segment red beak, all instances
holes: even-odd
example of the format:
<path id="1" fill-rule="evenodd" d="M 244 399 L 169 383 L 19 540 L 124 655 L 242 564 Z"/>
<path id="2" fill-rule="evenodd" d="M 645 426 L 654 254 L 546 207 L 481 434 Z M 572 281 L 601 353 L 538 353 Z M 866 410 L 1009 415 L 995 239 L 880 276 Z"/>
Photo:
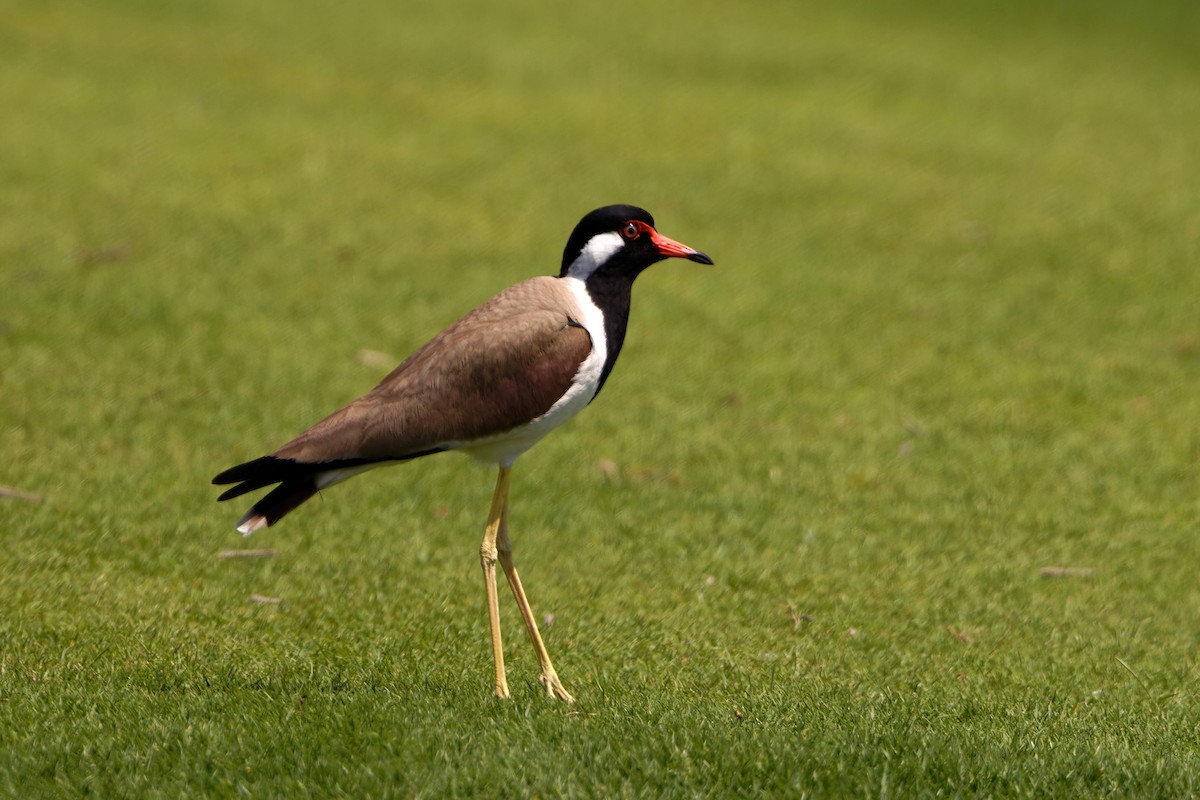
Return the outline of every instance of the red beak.
<path id="1" fill-rule="evenodd" d="M 662 256 L 667 257 L 675 257 L 684 258 L 699 263 L 713 265 L 713 261 L 709 256 L 690 247 L 660 234 L 655 229 L 650 229 L 651 241 Z"/>

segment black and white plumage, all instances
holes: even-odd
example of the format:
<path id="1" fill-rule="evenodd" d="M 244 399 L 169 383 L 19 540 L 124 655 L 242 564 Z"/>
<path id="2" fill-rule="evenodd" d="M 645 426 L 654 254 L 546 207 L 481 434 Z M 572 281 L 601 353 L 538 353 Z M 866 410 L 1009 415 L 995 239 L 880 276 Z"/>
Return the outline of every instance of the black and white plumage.
<path id="1" fill-rule="evenodd" d="M 582 218 L 567 241 L 558 277 L 537 277 L 508 288 L 452 324 L 398 366 L 369 393 L 338 410 L 270 454 L 223 471 L 212 480 L 216 484 L 236 484 L 217 499 L 225 501 L 266 486 L 279 484 L 250 508 L 237 525 L 244 535 L 275 523 L 318 491 L 370 469 L 455 449 L 501 468 L 481 554 L 488 591 L 498 696 L 507 697 L 495 593 L 495 562 L 501 560 L 542 666 L 542 682 L 552 695 L 571 700 L 554 673 L 511 560 L 507 534 L 507 494 L 511 466 L 522 453 L 593 401 L 608 378 L 622 347 L 629 315 L 632 286 L 638 275 L 652 264 L 673 256 L 712 265 L 709 256 L 659 234 L 649 213 L 631 205 L 601 207 Z"/>

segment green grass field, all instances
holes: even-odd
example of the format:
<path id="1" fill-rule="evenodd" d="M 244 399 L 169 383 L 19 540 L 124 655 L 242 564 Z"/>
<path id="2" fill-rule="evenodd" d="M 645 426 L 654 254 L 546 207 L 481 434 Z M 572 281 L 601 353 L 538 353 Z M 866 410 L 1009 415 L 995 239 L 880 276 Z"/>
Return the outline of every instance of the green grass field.
<path id="1" fill-rule="evenodd" d="M 641 797 L 1194 796 L 1200 793 L 1200 55 L 1196 2 L 818 3 L 388 4 L 16 1 L 0 4 L 0 485 L 36 496 L 0 496 L 0 795 L 18 797 Z M 517 463 L 511 517 L 517 559 L 573 707 L 546 699 L 510 597 L 502 597 L 512 701 L 494 700 L 478 548 L 495 475 L 453 455 L 393 468 L 330 490 L 276 527 L 243 541 L 233 528 L 246 503 L 216 505 L 212 474 L 272 448 L 375 383 L 389 368 L 361 351 L 401 358 L 467 309 L 521 278 L 556 271 L 565 237 L 584 211 L 614 201 L 647 206 L 664 232 L 711 254 L 717 267 L 669 261 L 639 280 L 626 351 L 595 406 Z M 217 558 L 240 547 L 273 549 L 272 558 Z"/>

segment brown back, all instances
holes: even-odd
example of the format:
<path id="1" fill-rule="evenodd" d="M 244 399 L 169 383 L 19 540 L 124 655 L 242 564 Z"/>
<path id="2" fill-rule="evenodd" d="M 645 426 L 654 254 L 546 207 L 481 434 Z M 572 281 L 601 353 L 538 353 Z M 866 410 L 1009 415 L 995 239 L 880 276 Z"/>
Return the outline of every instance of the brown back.
<path id="1" fill-rule="evenodd" d="M 591 339 L 584 329 L 569 322 L 581 318 L 573 297 L 558 279 L 541 276 L 509 288 L 455 322 L 403 362 L 374 389 L 317 424 L 272 454 L 308 464 L 355 458 L 377 459 L 400 458 L 443 445 L 507 432 L 545 413 L 569 388 L 579 366 L 591 352 Z"/>

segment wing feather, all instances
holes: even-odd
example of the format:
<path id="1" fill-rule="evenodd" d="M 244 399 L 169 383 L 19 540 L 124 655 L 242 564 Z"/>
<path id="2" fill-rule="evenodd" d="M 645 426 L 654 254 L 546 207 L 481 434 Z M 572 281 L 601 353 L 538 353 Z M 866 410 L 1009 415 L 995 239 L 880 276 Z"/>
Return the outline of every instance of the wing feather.
<path id="1" fill-rule="evenodd" d="M 506 433 L 545 413 L 570 388 L 580 366 L 593 349 L 589 334 L 573 322 L 569 293 L 563 292 L 554 278 L 539 278 L 516 285 L 461 318 L 409 357 L 366 395 L 345 406 L 274 452 L 273 456 L 303 463 L 318 463 L 351 459 L 382 460 L 401 459 L 455 442 Z"/>

